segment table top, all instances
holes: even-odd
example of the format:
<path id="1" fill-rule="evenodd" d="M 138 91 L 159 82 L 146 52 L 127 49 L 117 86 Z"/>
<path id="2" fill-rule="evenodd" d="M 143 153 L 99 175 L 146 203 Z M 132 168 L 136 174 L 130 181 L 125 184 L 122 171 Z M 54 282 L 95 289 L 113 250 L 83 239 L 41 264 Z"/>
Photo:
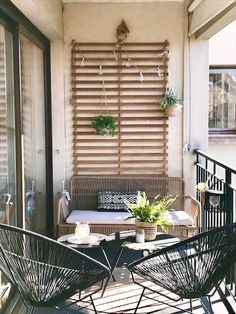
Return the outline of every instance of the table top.
<path id="1" fill-rule="evenodd" d="M 98 233 L 90 233 L 90 235 L 88 239 L 84 241 L 78 239 L 75 235 L 76 234 L 70 234 L 64 235 L 58 238 L 57 241 L 59 242 L 67 245 L 74 248 L 86 248 L 97 247 L 99 246 L 101 241 L 104 240 L 108 240 L 106 235 Z"/>
<path id="2" fill-rule="evenodd" d="M 132 231 L 122 231 L 118 233 L 114 234 L 108 236 L 107 241 L 116 240 L 114 239 L 123 240 L 122 244 L 121 244 L 123 248 L 126 248 L 132 250 L 138 250 L 149 251 L 158 250 L 168 246 L 172 245 L 181 241 L 180 239 L 172 235 L 160 232 L 157 232 L 157 235 L 155 240 L 142 243 L 139 243 L 135 242 L 135 230 L 130 230 Z"/>
<path id="3" fill-rule="evenodd" d="M 74 248 L 89 248 L 96 247 L 100 246 L 100 242 L 102 241 L 108 244 L 110 241 L 119 240 L 121 241 L 121 247 L 132 250 L 136 250 L 151 251 L 158 250 L 165 247 L 178 243 L 180 239 L 168 234 L 158 232 L 155 240 L 142 243 L 135 243 L 135 230 L 130 231 L 123 231 L 113 234 L 107 236 L 103 234 L 97 233 L 90 233 L 90 239 L 85 243 L 77 238 L 74 234 L 70 234 L 64 235 L 57 239 L 58 242 L 62 243 Z"/>
<path id="4" fill-rule="evenodd" d="M 158 239 L 158 235 L 159 237 L 158 233 L 157 236 L 155 240 L 142 243 L 139 243 L 128 241 L 123 242 L 122 246 L 123 248 L 127 248 L 133 250 L 143 250 L 152 251 L 159 250 L 166 247 L 174 244 L 180 242 L 180 239 L 179 239 L 175 237 L 168 238 L 168 237 L 165 239 Z"/>

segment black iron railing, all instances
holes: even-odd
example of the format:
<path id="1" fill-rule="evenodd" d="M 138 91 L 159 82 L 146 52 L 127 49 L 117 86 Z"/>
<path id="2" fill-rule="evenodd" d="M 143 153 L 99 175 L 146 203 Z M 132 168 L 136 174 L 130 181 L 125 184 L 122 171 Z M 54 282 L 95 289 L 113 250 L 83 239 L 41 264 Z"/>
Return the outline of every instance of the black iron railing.
<path id="1" fill-rule="evenodd" d="M 203 198 L 204 193 L 196 192 L 197 199 L 201 202 L 201 230 L 205 231 L 213 228 L 222 226 L 236 221 L 236 170 L 203 152 L 199 150 L 195 150 L 196 156 L 196 185 L 201 182 L 207 183 L 209 189 L 214 192 L 216 191 L 224 199 L 216 205 L 209 202 L 209 197 L 204 199 Z M 229 275 L 226 279 L 226 283 L 228 290 L 232 293 L 235 298 L 236 294 L 236 266 L 232 267 Z"/>
<path id="2" fill-rule="evenodd" d="M 208 230 L 216 227 L 231 223 L 231 222 L 236 221 L 236 169 L 234 169 L 203 152 L 199 150 L 196 150 L 196 185 L 200 182 L 207 182 L 208 188 L 213 191 L 221 192 L 222 196 L 222 201 L 217 205 L 206 203 L 202 205 L 201 221 L 202 231 Z M 197 198 L 202 201 L 201 194 L 197 191 Z"/>

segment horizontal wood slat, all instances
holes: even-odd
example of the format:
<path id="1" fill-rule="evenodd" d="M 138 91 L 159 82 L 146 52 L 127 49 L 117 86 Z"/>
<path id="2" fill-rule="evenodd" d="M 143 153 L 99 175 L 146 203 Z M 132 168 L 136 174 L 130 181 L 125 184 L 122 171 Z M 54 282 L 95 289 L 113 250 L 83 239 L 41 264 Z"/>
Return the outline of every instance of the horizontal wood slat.
<path id="1" fill-rule="evenodd" d="M 120 46 L 115 43 L 80 43 L 73 41 L 71 53 L 71 72 L 73 119 L 73 148 L 74 174 L 92 175 L 96 174 L 137 176 L 141 174 L 145 175 L 166 176 L 168 169 L 168 119 L 161 110 L 159 101 L 165 92 L 168 78 L 168 42 L 150 43 L 124 43 Z M 113 115 L 116 119 L 116 132 L 114 137 L 97 135 L 90 124 L 98 114 Z"/>
<path id="2" fill-rule="evenodd" d="M 71 44 L 73 44 L 74 49 L 75 51 L 77 47 L 80 48 L 80 47 L 89 46 L 87 47 L 93 46 L 97 49 L 98 47 L 105 46 L 111 46 L 115 47 L 117 46 L 117 42 L 106 43 L 102 42 L 87 43 L 79 42 L 75 42 Z M 145 43 L 147 42 L 141 43 L 143 42 L 135 43 L 129 42 L 128 44 L 126 41 L 125 45 L 126 47 L 139 46 L 143 47 L 144 46 L 158 46 L 163 47 L 164 43 L 167 47 L 169 45 L 168 41 L 163 42 L 165 43 L 161 42 L 153 42 Z M 78 49 L 79 51 L 81 50 L 79 49 Z"/>
<path id="3" fill-rule="evenodd" d="M 91 76 L 96 78 L 98 76 L 98 72 L 78 72 L 72 71 L 71 75 L 73 76 L 71 77 L 77 77 L 78 80 L 78 77 L 91 77 Z M 122 75 L 125 77 L 137 77 L 137 85 L 140 81 L 138 80 L 139 76 L 139 73 L 137 72 L 129 72 L 125 71 L 127 72 L 122 72 Z M 119 74 L 115 72 L 110 72 L 106 73 L 103 73 L 102 77 L 108 77 L 110 78 L 119 76 Z M 151 77 L 155 78 L 156 77 L 156 73 L 144 73 L 145 77 Z M 167 67 L 166 67 L 162 70 L 165 71 L 167 70 Z M 164 75 L 164 77 L 167 77 L 167 75 Z M 122 80 L 121 81 L 122 83 Z"/>

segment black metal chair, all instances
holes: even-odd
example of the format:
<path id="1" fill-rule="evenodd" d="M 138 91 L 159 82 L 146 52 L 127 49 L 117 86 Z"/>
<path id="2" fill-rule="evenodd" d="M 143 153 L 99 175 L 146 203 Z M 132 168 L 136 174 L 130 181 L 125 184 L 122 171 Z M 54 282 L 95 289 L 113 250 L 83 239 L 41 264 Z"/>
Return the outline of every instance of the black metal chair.
<path id="1" fill-rule="evenodd" d="M 190 299 L 190 311 L 185 311 L 192 313 L 192 299 L 201 298 L 207 295 L 209 302 L 209 312 L 212 312 L 210 298 L 215 292 L 225 277 L 229 273 L 230 267 L 236 262 L 236 224 L 231 224 L 226 226 L 210 230 L 161 250 L 134 262 L 127 266 L 130 271 L 134 282 L 143 287 L 143 289 L 135 311 L 137 311 L 143 296 L 150 298 L 149 296 L 144 294 L 146 289 L 164 296 L 173 301 L 178 301 L 182 299 Z M 150 287 L 148 287 L 137 278 L 134 273 L 155 284 Z M 170 297 L 168 293 L 157 292 L 156 285 L 165 289 L 173 293 L 178 296 Z M 171 303 L 167 305 L 177 308 L 179 308 Z M 166 304 L 166 302 L 158 301 L 157 302 Z"/>
<path id="2" fill-rule="evenodd" d="M 35 307 L 53 307 L 60 309 L 59 304 L 77 294 L 74 300 L 74 304 L 89 297 L 96 314 L 96 309 L 92 297 L 93 294 L 101 290 L 103 286 L 103 280 L 110 276 L 110 271 L 106 266 L 82 253 L 41 235 L 12 226 L 0 224 L 0 268 L 12 284 L 18 291 L 29 312 L 33 313 Z M 89 290 L 92 286 L 96 286 Z"/>

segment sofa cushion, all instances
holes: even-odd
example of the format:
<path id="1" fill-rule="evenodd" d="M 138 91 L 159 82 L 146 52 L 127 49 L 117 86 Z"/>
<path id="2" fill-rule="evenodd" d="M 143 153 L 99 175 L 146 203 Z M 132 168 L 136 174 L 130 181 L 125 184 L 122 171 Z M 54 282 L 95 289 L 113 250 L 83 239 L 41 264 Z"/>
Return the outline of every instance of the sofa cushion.
<path id="1" fill-rule="evenodd" d="M 131 219 L 125 220 L 126 216 L 127 217 L 131 215 L 127 212 L 99 212 L 91 210 L 90 211 L 86 210 L 73 210 L 69 215 L 66 220 L 66 223 L 70 224 L 74 224 L 77 222 L 85 222 L 91 224 L 135 224 L 135 219 Z M 186 212 L 182 211 L 173 211 L 166 213 L 169 221 L 174 223 L 176 225 L 191 225 L 193 224 L 193 220 Z"/>
<path id="2" fill-rule="evenodd" d="M 124 202 L 124 200 L 126 200 L 130 203 L 136 203 L 137 201 L 137 191 L 131 192 L 124 192 L 104 191 L 99 191 L 97 195 L 98 195 L 98 205 L 97 210 L 100 211 L 113 211 L 111 212 L 118 211 L 126 211 L 126 206 Z"/>
<path id="3" fill-rule="evenodd" d="M 176 225 L 183 225 L 187 226 L 189 225 L 193 225 L 193 220 L 185 211 L 181 211 L 181 210 L 179 211 L 170 211 L 166 213 L 168 221 L 172 222 Z"/>
<path id="4" fill-rule="evenodd" d="M 66 223 L 70 224 L 74 224 L 77 222 L 85 222 L 91 224 L 133 224 L 135 223 L 135 219 L 123 220 L 130 215 L 128 212 L 118 212 L 120 213 L 114 212 L 101 212 L 90 210 L 73 210 L 69 215 L 66 220 Z"/>

